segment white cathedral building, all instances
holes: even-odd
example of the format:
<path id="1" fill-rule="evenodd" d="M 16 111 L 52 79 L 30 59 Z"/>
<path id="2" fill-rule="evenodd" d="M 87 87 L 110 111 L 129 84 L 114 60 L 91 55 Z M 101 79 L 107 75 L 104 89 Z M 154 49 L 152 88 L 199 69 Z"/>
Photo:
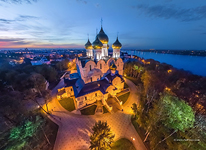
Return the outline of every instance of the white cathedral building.
<path id="1" fill-rule="evenodd" d="M 124 87 L 124 81 L 122 77 L 123 73 L 123 65 L 124 65 L 123 61 L 120 57 L 120 50 L 122 46 L 117 37 L 116 41 L 112 44 L 113 51 L 113 55 L 111 58 L 108 54 L 108 50 L 109 46 L 108 44 L 109 38 L 105 33 L 102 27 L 98 35 L 97 34 L 93 43 L 91 43 L 89 39 L 85 45 L 86 53 L 87 57 L 81 57 L 76 59 L 76 63 L 77 69 L 78 74 L 74 75 L 77 77 L 75 79 L 70 78 L 64 80 L 65 84 L 65 87 L 61 89 L 58 89 L 58 94 L 57 99 L 60 99 L 64 97 L 73 97 L 75 103 L 76 109 L 80 109 L 86 106 L 94 103 L 100 100 L 104 106 L 110 111 L 113 109 L 107 104 L 107 100 L 109 96 L 115 97 L 117 102 L 121 105 L 121 102 L 116 98 L 116 94 L 122 91 Z"/>

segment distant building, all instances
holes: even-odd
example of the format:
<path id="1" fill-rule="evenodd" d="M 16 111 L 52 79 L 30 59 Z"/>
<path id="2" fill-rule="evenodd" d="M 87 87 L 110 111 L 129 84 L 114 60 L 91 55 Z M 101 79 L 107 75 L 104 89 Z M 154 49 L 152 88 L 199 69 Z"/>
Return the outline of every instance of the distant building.
<path id="1" fill-rule="evenodd" d="M 47 58 L 43 56 L 44 57 L 34 57 L 34 58 L 31 62 L 32 65 L 39 65 L 46 64 L 50 64 L 50 62 Z"/>

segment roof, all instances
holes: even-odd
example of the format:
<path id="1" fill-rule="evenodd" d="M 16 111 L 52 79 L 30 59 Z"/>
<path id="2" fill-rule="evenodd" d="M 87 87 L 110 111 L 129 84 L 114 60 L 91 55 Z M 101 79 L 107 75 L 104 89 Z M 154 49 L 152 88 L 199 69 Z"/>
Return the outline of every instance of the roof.
<path id="1" fill-rule="evenodd" d="M 89 42 L 89 38 L 86 44 L 85 43 L 85 48 L 88 49 L 92 49 L 92 45 L 90 41 Z"/>
<path id="2" fill-rule="evenodd" d="M 110 64 L 110 68 L 109 66 L 110 70 L 116 70 L 117 68 L 117 67 L 113 62 L 111 66 Z"/>
<path id="3" fill-rule="evenodd" d="M 81 61 L 82 68 L 84 68 L 87 62 L 91 60 L 91 58 L 86 57 L 82 57 L 77 59 Z"/>
<path id="4" fill-rule="evenodd" d="M 109 40 L 107 35 L 105 33 L 102 27 L 101 28 L 101 29 L 98 35 L 97 35 L 99 39 L 103 44 L 107 44 Z"/>
<path id="5" fill-rule="evenodd" d="M 111 85 L 106 79 L 102 79 L 104 80 L 101 80 L 93 82 L 86 84 L 85 84 L 76 97 L 78 97 L 94 92 L 99 90 L 104 94 L 106 93 L 106 89 Z"/>
<path id="6" fill-rule="evenodd" d="M 65 93 L 65 89 L 61 90 L 57 93 L 57 95 L 61 95 Z"/>
<path id="7" fill-rule="evenodd" d="M 120 49 L 122 46 L 123 45 L 119 42 L 118 37 L 117 37 L 116 41 L 113 43 L 112 48 L 115 49 Z"/>
<path id="8" fill-rule="evenodd" d="M 104 77 L 108 77 L 107 78 L 111 84 L 112 82 L 116 77 L 120 77 L 122 82 L 124 82 L 124 80 L 121 75 L 117 74 L 111 75 L 110 73 L 108 74 Z"/>
<path id="9" fill-rule="evenodd" d="M 103 46 L 102 42 L 99 40 L 98 36 L 96 36 L 96 38 L 94 42 L 92 44 L 94 49 L 101 49 Z"/>
<path id="10" fill-rule="evenodd" d="M 71 79 L 75 79 L 79 78 L 79 74 L 77 73 L 71 73 L 73 74 L 69 74 L 69 78 Z"/>
<path id="11" fill-rule="evenodd" d="M 64 79 L 65 87 L 67 87 L 75 85 L 75 84 L 78 79 L 68 80 L 70 79 Z"/>

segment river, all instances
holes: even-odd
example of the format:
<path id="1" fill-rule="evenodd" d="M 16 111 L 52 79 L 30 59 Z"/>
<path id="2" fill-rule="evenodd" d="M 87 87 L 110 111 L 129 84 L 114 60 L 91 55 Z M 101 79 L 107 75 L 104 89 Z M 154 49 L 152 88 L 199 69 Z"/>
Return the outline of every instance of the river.
<path id="1" fill-rule="evenodd" d="M 181 55 L 165 54 L 157 53 L 147 52 L 133 51 L 128 50 L 122 52 L 127 52 L 127 53 L 132 55 L 136 55 L 145 59 L 153 59 L 162 63 L 166 63 L 171 65 L 176 68 L 180 69 L 184 69 L 184 70 L 192 72 L 192 73 L 197 75 L 206 76 L 206 57 L 194 56 Z"/>

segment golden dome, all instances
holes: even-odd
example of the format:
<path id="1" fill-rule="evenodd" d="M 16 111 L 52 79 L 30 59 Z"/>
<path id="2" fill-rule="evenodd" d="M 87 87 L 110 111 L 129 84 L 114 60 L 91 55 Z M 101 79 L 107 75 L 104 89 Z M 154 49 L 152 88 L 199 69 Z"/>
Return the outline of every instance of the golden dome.
<path id="1" fill-rule="evenodd" d="M 92 45 L 89 39 L 88 39 L 87 43 L 85 45 L 85 49 L 93 49 Z"/>
<path id="2" fill-rule="evenodd" d="M 114 49 L 121 49 L 122 45 L 119 41 L 118 38 L 118 36 L 116 40 L 113 44 L 112 47 Z"/>
<path id="3" fill-rule="evenodd" d="M 113 62 L 112 64 L 109 68 L 111 69 L 109 70 L 116 70 L 117 68 L 117 67 Z"/>
<path id="4" fill-rule="evenodd" d="M 93 48 L 96 49 L 100 49 L 104 46 L 103 45 L 102 43 L 99 39 L 97 35 L 96 38 L 94 42 L 91 44 L 93 44 Z"/>
<path id="5" fill-rule="evenodd" d="M 108 37 L 103 30 L 102 26 L 101 29 L 98 35 L 97 35 L 99 39 L 102 43 L 103 44 L 107 44 L 109 40 Z"/>

